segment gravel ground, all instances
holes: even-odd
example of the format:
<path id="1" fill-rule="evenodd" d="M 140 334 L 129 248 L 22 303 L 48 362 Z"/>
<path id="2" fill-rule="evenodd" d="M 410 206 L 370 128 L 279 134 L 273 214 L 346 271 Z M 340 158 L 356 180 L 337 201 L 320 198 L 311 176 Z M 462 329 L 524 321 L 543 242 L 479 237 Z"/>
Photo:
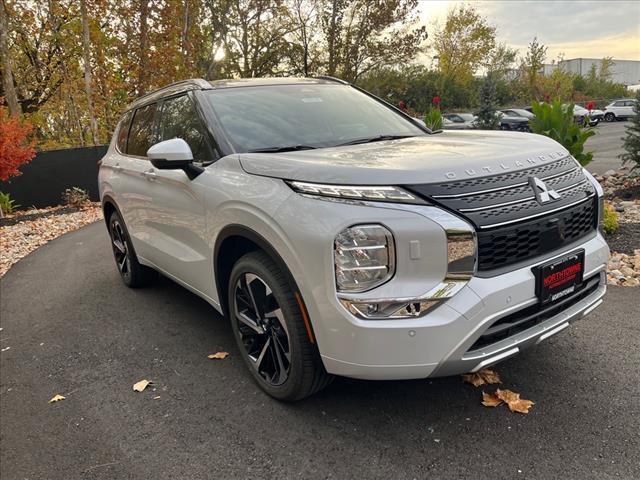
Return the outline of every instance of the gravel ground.
<path id="1" fill-rule="evenodd" d="M 99 203 L 92 203 L 77 211 L 69 212 L 69 207 L 54 207 L 43 209 L 34 209 L 23 211 L 13 215 L 5 217 L 0 225 L 0 277 L 4 275 L 14 263 L 46 243 L 64 234 L 82 227 L 103 218 Z"/>

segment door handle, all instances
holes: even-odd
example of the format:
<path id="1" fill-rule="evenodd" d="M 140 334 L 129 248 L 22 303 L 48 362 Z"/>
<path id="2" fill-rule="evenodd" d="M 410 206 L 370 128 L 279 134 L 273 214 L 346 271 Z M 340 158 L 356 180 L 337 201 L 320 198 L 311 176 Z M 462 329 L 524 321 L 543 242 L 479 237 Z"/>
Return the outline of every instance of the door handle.
<path id="1" fill-rule="evenodd" d="M 148 171 L 143 172 L 143 174 L 147 180 L 152 181 L 153 181 L 157 178 L 157 174 L 152 170 L 148 170 Z"/>

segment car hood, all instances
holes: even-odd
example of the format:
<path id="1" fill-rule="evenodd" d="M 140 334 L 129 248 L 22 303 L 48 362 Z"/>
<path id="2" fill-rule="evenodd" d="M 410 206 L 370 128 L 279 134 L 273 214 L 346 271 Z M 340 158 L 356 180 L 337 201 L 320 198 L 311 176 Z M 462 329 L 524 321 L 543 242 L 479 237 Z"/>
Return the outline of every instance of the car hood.
<path id="1" fill-rule="evenodd" d="M 282 153 L 239 153 L 239 160 L 244 170 L 251 174 L 292 180 L 347 185 L 396 185 L 439 182 L 492 175 L 525 169 L 532 166 L 551 162 L 569 154 L 560 144 L 544 136 L 514 132 L 486 131 L 448 131 L 439 134 L 366 144 Z"/>

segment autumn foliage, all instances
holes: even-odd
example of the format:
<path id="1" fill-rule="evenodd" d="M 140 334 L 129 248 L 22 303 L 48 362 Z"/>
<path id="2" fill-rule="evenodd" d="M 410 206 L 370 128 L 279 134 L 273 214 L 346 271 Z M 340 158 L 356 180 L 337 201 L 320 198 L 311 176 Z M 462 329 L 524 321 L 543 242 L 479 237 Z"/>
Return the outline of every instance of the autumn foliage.
<path id="1" fill-rule="evenodd" d="M 23 164 L 27 163 L 35 156 L 34 143 L 30 136 L 32 129 L 31 125 L 22 121 L 18 118 L 9 116 L 6 107 L 0 105 L 0 181 L 7 181 L 10 177 L 21 175 L 19 168 Z"/>

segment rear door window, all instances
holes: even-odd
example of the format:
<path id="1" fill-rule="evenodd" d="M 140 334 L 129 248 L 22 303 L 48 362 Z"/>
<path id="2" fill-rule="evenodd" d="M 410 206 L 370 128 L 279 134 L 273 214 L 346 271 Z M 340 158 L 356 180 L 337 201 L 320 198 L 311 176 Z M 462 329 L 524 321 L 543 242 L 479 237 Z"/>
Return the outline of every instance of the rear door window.
<path id="1" fill-rule="evenodd" d="M 127 141 L 132 113 L 133 112 L 129 111 L 123 117 L 120 122 L 118 129 L 118 134 L 116 143 L 117 147 L 120 152 L 125 153 L 127 146 Z"/>
<path id="2" fill-rule="evenodd" d="M 147 151 L 154 143 L 154 121 L 156 109 L 156 104 L 151 104 L 144 107 L 140 108 L 135 112 L 129 133 L 127 148 L 127 154 L 146 157 Z"/>
<path id="3" fill-rule="evenodd" d="M 177 138 L 183 139 L 189 146 L 196 161 L 205 162 L 212 160 L 212 152 L 207 139 L 207 133 L 200 119 L 193 102 L 186 94 L 178 97 L 168 99 L 163 102 L 160 124 L 160 137 L 161 141 Z"/>

